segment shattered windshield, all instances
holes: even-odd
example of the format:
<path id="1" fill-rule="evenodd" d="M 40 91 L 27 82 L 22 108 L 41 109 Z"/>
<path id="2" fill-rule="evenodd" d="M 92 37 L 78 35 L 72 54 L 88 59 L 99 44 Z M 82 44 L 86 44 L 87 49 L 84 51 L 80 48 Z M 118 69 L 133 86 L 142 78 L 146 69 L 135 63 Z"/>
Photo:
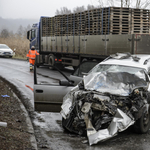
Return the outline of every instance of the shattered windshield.
<path id="1" fill-rule="evenodd" d="M 140 87 L 147 87 L 146 76 L 146 75 L 143 69 L 139 68 L 123 66 L 115 65 L 99 65 L 95 67 L 89 75 L 84 78 L 84 81 L 85 89 L 89 90 L 93 90 L 98 91 L 103 93 L 107 93 L 124 96 L 128 96 L 133 90 L 134 89 Z"/>

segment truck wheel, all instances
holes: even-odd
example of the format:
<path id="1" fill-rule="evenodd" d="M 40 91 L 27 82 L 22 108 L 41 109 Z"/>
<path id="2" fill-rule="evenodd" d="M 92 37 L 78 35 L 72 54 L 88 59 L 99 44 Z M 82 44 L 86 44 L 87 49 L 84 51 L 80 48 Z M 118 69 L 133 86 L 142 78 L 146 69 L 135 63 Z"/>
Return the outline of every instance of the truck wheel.
<path id="1" fill-rule="evenodd" d="M 81 61 L 84 62 L 88 60 L 85 58 Z"/>
<path id="2" fill-rule="evenodd" d="M 54 55 L 50 54 L 52 55 L 49 55 L 48 64 L 52 66 L 48 68 L 53 69 L 54 69 L 55 61 Z"/>
<path id="3" fill-rule="evenodd" d="M 148 132 L 150 125 L 150 111 L 146 112 L 143 112 L 141 118 L 138 119 L 134 125 L 134 129 L 136 133 L 142 133 L 140 134 L 147 133 Z"/>

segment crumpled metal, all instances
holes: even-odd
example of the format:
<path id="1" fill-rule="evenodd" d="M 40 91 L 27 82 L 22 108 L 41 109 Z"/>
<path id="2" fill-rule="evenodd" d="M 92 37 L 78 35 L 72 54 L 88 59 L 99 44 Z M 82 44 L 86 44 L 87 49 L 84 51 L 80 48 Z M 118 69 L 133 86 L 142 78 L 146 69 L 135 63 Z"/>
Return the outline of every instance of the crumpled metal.
<path id="1" fill-rule="evenodd" d="M 91 145 L 96 144 L 101 141 L 103 141 L 113 137 L 117 135 L 118 132 L 121 132 L 125 130 L 130 126 L 134 124 L 135 121 L 128 116 L 122 111 L 119 109 L 117 109 L 117 111 L 115 115 L 108 128 L 107 129 L 103 129 L 98 131 L 96 131 L 92 125 L 91 121 L 90 120 L 86 114 L 85 115 L 85 120 L 87 128 L 87 135 L 89 140 L 89 144 Z"/>

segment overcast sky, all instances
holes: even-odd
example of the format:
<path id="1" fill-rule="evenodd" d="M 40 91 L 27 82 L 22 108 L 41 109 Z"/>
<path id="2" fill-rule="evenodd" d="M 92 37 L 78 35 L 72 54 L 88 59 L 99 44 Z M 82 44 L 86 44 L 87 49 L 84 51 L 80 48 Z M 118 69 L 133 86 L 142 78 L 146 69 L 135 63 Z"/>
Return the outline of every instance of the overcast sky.
<path id="1" fill-rule="evenodd" d="M 99 5 L 98 0 L 0 0 L 0 17 L 4 18 L 21 19 L 39 19 L 41 15 L 42 16 L 48 16 L 50 17 L 55 16 L 56 9 L 60 10 L 62 7 L 66 7 L 69 9 L 74 10 L 72 9 L 78 6 L 85 6 L 85 9 L 89 3 L 91 5 L 97 6 Z M 103 6 L 108 6 L 108 0 L 102 0 L 103 2 Z M 121 2 L 121 0 L 115 0 L 114 3 L 115 6 L 121 6 L 120 5 L 116 4 Z M 129 2 L 135 3 L 136 0 L 133 0 Z M 143 0 L 140 2 L 144 4 L 144 2 L 147 0 Z M 136 4 L 132 5 L 130 6 L 132 7 Z"/>
<path id="2" fill-rule="evenodd" d="M 66 7 L 69 9 L 74 10 L 72 9 L 78 6 L 83 6 L 83 4 L 86 8 L 88 4 L 98 5 L 98 4 L 97 0 L 0 0 L 0 17 L 4 18 L 21 19 L 19 18 L 28 19 L 39 19 L 41 15 L 42 16 L 51 16 L 49 17 L 55 16 L 56 9 L 60 10 L 61 7 Z"/>

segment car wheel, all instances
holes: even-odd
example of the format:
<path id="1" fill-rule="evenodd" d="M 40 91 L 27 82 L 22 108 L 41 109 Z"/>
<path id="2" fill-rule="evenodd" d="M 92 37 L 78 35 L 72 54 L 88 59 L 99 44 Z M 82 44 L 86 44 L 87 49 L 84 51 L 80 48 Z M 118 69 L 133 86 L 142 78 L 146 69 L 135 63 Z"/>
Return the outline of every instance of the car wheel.
<path id="1" fill-rule="evenodd" d="M 62 116 L 62 126 L 64 130 L 66 130 L 65 125 L 65 120 Z"/>
<path id="2" fill-rule="evenodd" d="M 69 131 L 65 126 L 66 125 L 66 121 L 69 121 L 67 120 L 62 117 L 62 126 L 64 130 L 64 132 L 69 133 L 70 133 L 70 129 Z"/>
<path id="3" fill-rule="evenodd" d="M 148 132 L 150 125 L 150 111 L 146 112 L 148 111 L 144 112 L 143 111 L 141 118 L 138 119 L 134 125 L 134 129 L 136 133 L 142 133 L 140 134 L 147 133 Z"/>

